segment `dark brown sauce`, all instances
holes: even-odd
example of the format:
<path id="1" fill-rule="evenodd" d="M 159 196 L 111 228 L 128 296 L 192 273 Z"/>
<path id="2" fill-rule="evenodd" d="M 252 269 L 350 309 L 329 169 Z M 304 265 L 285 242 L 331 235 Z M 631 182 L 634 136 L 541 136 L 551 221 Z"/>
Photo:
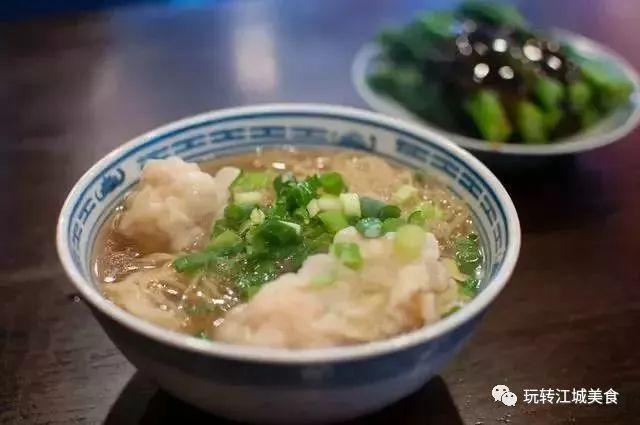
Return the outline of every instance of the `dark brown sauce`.
<path id="1" fill-rule="evenodd" d="M 536 75 L 545 75 L 563 82 L 571 81 L 575 76 L 576 69 L 572 62 L 567 58 L 558 43 L 523 29 L 498 26 L 480 22 L 467 21 L 459 27 L 456 38 L 452 41 L 448 41 L 453 54 L 447 58 L 429 59 L 426 64 L 427 72 L 431 66 L 443 67 L 442 78 L 460 89 L 488 88 L 502 92 L 514 92 L 525 95 L 526 81 Z"/>

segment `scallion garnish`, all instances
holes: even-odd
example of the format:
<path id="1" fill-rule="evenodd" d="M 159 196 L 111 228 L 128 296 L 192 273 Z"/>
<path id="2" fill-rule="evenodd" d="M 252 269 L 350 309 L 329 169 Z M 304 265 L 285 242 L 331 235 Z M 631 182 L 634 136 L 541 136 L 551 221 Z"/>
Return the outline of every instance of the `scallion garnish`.
<path id="1" fill-rule="evenodd" d="M 382 221 L 378 218 L 366 217 L 358 221 L 355 227 L 364 237 L 369 238 L 376 238 L 382 235 L 383 233 L 382 227 L 383 225 Z"/>
<path id="2" fill-rule="evenodd" d="M 324 211 L 318 214 L 317 216 L 321 221 L 327 230 L 329 232 L 334 234 L 340 230 L 344 228 L 350 226 L 344 214 L 340 211 L 331 210 L 333 211 Z"/>
<path id="3" fill-rule="evenodd" d="M 336 256 L 341 263 L 350 268 L 356 270 L 361 268 L 363 264 L 363 259 L 361 255 L 360 250 L 358 245 L 354 243 L 335 243 L 331 246 L 330 250 L 333 255 Z"/>

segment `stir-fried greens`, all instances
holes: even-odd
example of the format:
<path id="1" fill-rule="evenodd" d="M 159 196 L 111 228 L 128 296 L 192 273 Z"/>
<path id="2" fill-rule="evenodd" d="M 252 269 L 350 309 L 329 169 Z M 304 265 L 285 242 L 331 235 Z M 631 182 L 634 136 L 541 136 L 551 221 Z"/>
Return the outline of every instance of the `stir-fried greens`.
<path id="1" fill-rule="evenodd" d="M 442 211 L 432 202 L 421 200 L 418 196 L 418 188 L 403 184 L 393 195 L 394 204 L 350 192 L 341 174 L 334 172 L 315 174 L 299 180 L 290 173 L 280 175 L 270 171 L 243 171 L 230 187 L 231 201 L 225 208 L 223 217 L 215 221 L 208 244 L 203 250 L 186 254 L 176 259 L 172 264 L 176 271 L 187 274 L 208 273 L 233 284 L 246 300 L 256 293 L 261 286 L 284 273 L 297 271 L 308 256 L 318 253 L 332 253 L 347 267 L 356 270 L 362 266 L 363 259 L 356 243 L 333 243 L 334 234 L 352 225 L 364 238 L 378 238 L 390 232 L 396 232 L 395 251 L 409 260 L 418 256 L 425 233 L 431 220 L 442 218 Z M 478 286 L 476 275 L 482 264 L 482 253 L 476 235 L 472 234 L 456 241 L 456 272 L 463 277 L 459 282 L 462 295 L 473 297 Z M 313 283 L 320 286 L 331 284 L 334 278 L 329 274 L 315 277 Z"/>
<path id="2" fill-rule="evenodd" d="M 515 7 L 489 2 L 472 1 L 461 4 L 454 12 L 440 11 L 425 13 L 403 28 L 382 32 L 378 38 L 382 52 L 376 72 L 369 76 L 369 83 L 377 91 L 389 96 L 417 115 L 446 129 L 494 142 L 545 143 L 577 132 L 590 126 L 628 100 L 633 87 L 627 79 L 608 70 L 606 65 L 580 56 L 574 49 L 530 28 Z"/>

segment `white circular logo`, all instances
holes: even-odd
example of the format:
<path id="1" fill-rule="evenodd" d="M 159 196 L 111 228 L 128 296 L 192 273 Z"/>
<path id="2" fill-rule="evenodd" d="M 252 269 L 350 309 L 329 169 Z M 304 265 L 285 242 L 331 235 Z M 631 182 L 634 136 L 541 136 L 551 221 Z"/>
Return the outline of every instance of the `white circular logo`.
<path id="1" fill-rule="evenodd" d="M 507 406 L 515 406 L 515 405 L 517 401 L 517 396 L 515 393 L 508 391 L 503 394 L 501 398 L 502 403 Z"/>
<path id="2" fill-rule="evenodd" d="M 494 399 L 494 402 L 501 401 L 502 395 L 510 391 L 508 387 L 505 385 L 498 385 L 494 386 L 491 393 Z"/>

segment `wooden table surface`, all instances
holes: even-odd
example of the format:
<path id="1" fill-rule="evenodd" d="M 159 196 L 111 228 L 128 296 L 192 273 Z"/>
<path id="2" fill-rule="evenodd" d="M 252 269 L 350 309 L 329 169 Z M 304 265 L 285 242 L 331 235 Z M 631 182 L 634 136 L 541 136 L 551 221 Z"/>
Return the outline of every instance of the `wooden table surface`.
<path id="1" fill-rule="evenodd" d="M 226 1 L 206 9 L 178 9 L 146 7 L 0 24 L 0 224 L 0 424 L 133 424 L 224 423 L 172 398 L 135 371 L 104 334 L 63 273 L 54 249 L 54 229 L 61 204 L 72 184 L 96 159 L 135 135 L 169 121 L 206 110 L 271 101 L 312 101 L 364 106 L 349 81 L 350 64 L 355 51 L 382 26 L 404 21 L 421 5 L 442 6 L 449 2 L 346 0 L 282 1 Z M 523 239 L 520 261 L 510 283 L 489 311 L 479 329 L 457 358 L 415 395 L 382 412 L 354 423 L 443 424 L 631 424 L 640 422 L 640 136 L 639 130 L 618 143 L 593 152 L 515 172 L 498 172 L 514 200 L 522 221 Z M 535 24 L 566 27 L 608 44 L 640 68 L 636 23 L 640 22 L 640 3 L 635 0 L 523 1 L 526 14 Z M 493 402 L 489 391 L 498 383 L 507 384 L 521 399 L 524 388 L 612 388 L 620 393 L 617 405 L 538 405 L 521 403 L 511 408 Z"/>

